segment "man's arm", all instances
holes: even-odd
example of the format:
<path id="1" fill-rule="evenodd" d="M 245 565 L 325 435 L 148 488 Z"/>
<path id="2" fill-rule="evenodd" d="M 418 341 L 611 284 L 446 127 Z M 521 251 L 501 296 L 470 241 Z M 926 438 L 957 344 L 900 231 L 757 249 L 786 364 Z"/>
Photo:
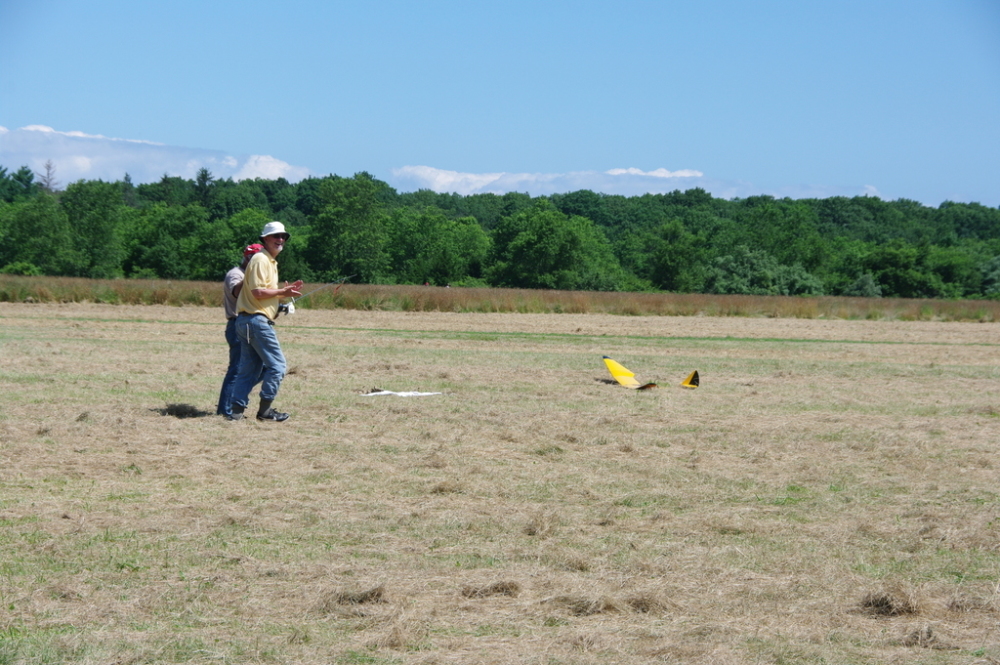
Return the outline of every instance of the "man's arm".
<path id="1" fill-rule="evenodd" d="M 286 282 L 286 287 L 279 289 L 260 288 L 251 290 L 252 295 L 258 300 L 262 300 L 271 298 L 282 297 L 296 297 L 301 295 L 301 289 L 303 285 L 303 280 L 298 280 L 290 285 Z"/>

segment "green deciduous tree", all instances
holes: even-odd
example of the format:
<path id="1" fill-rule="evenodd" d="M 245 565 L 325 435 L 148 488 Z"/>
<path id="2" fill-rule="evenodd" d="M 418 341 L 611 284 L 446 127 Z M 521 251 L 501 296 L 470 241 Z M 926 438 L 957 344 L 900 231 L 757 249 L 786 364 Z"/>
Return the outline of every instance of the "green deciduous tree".
<path id="1" fill-rule="evenodd" d="M 922 298 L 932 297 L 940 291 L 940 280 L 924 270 L 922 264 L 925 250 L 898 239 L 885 244 L 875 244 L 861 262 L 863 270 L 871 273 L 882 289 L 883 295 L 887 297 Z"/>
<path id="2" fill-rule="evenodd" d="M 265 224 L 271 220 L 267 213 L 254 209 L 246 209 L 226 219 L 205 219 L 202 223 L 191 229 L 191 233 L 183 239 L 182 244 L 188 253 L 191 279 L 219 280 L 224 277 L 227 271 L 242 261 L 242 251 L 247 245 L 258 242 L 260 232 Z"/>
<path id="3" fill-rule="evenodd" d="M 27 200 L 3 206 L 0 211 L 3 216 L 0 226 L 5 231 L 4 242 L 0 243 L 0 266 L 18 262 L 32 264 L 48 275 L 79 275 L 84 262 L 73 236 L 68 218 L 53 194 L 42 192 Z"/>
<path id="4" fill-rule="evenodd" d="M 400 208 L 392 213 L 387 249 L 391 258 L 393 274 L 397 282 L 404 283 L 458 284 L 467 278 L 480 278 L 488 254 L 490 243 L 489 237 L 475 219 L 470 217 L 450 219 L 438 208 Z"/>
<path id="5" fill-rule="evenodd" d="M 606 238 L 590 220 L 579 216 L 568 217 L 544 200 L 540 200 L 531 208 L 501 220 L 493 232 L 492 266 L 487 271 L 488 279 L 493 285 L 511 287 L 598 290 L 620 290 L 628 281 Z"/>
<path id="6" fill-rule="evenodd" d="M 779 264 L 786 265 L 798 264 L 810 271 L 815 269 L 822 263 L 824 242 L 817 229 L 818 219 L 814 210 L 807 204 L 786 199 L 778 201 L 767 195 L 745 199 L 735 218 L 745 233 L 744 241 L 747 246 L 763 250 L 775 258 Z"/>
<path id="7" fill-rule="evenodd" d="M 935 215 L 941 225 L 950 230 L 959 238 L 966 238 L 987 239 L 1000 237 L 1000 210 L 993 208 L 989 208 L 978 203 L 958 203 L 947 201 L 942 203 Z"/>
<path id="8" fill-rule="evenodd" d="M 788 266 L 779 264 L 775 258 L 763 250 L 752 250 L 742 245 L 737 247 L 732 254 L 716 258 L 707 271 L 705 289 L 707 293 L 761 295 L 822 295 L 823 290 L 822 282 L 798 264 Z"/>
<path id="9" fill-rule="evenodd" d="M 159 182 L 138 185 L 136 189 L 139 195 L 144 201 L 152 203 L 164 203 L 170 205 L 185 205 L 194 201 L 194 182 L 178 177 L 164 174 Z"/>
<path id="10" fill-rule="evenodd" d="M 650 279 L 655 286 L 663 290 L 679 292 L 693 292 L 699 290 L 704 280 L 704 272 L 703 255 L 700 249 L 698 237 L 688 231 L 680 220 L 672 220 L 663 224 L 656 232 L 651 259 Z"/>
<path id="11" fill-rule="evenodd" d="M 256 180 L 244 180 L 237 183 L 229 179 L 215 181 L 211 190 L 210 203 L 208 208 L 211 218 L 216 219 L 230 217 L 250 208 L 266 211 L 270 216 L 271 212 L 266 193 Z"/>
<path id="12" fill-rule="evenodd" d="M 211 244 L 216 236 L 215 229 L 208 230 L 209 220 L 204 208 L 197 204 L 185 206 L 169 206 L 163 203 L 157 203 L 139 212 L 125 238 L 126 258 L 123 267 L 126 275 L 136 277 L 157 277 L 169 279 L 191 279 L 197 277 L 204 277 L 205 247 L 203 238 L 208 238 Z M 219 279 L 222 275 L 215 274 L 212 279 Z"/>
<path id="13" fill-rule="evenodd" d="M 981 256 L 975 245 L 977 241 L 963 240 L 961 244 L 943 247 L 931 245 L 926 248 L 923 259 L 923 265 L 926 270 L 937 277 L 940 282 L 939 291 L 940 297 L 953 298 L 961 298 L 977 295 L 982 292 L 982 274 L 980 267 L 985 257 Z"/>
<path id="14" fill-rule="evenodd" d="M 882 296 L 882 290 L 873 276 L 870 272 L 864 274 L 859 277 L 845 289 L 843 295 L 857 297 L 877 298 Z"/>
<path id="15" fill-rule="evenodd" d="M 366 173 L 360 173 L 351 178 L 334 177 L 324 180 L 320 186 L 318 194 L 325 204 L 311 226 L 309 245 L 306 258 L 319 279 L 334 279 L 346 275 L 357 275 L 357 282 L 382 283 L 392 280 L 388 250 L 389 232 L 389 214 L 379 194 L 389 186 Z"/>
<path id="16" fill-rule="evenodd" d="M 94 278 L 113 278 L 122 276 L 125 253 L 123 231 L 125 227 L 123 216 L 133 214 L 133 210 L 125 205 L 119 184 L 98 181 L 79 181 L 70 185 L 62 195 L 60 201 L 69 221 L 76 246 L 81 256 L 81 275 Z"/>
<path id="17" fill-rule="evenodd" d="M 1000 256 L 996 256 L 980 265 L 980 270 L 982 277 L 981 286 L 983 295 L 989 298 L 1000 298 Z"/>

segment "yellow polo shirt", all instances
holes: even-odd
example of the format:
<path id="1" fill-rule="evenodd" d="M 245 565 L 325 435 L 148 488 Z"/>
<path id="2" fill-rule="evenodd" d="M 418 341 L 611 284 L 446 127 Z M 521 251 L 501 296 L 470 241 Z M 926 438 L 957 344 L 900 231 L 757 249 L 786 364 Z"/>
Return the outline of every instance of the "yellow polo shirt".
<path id="1" fill-rule="evenodd" d="M 245 278 L 237 302 L 237 309 L 240 313 L 257 314 L 263 314 L 273 321 L 277 317 L 280 298 L 276 297 L 259 300 L 253 296 L 253 290 L 262 288 L 271 289 L 279 289 L 277 263 L 267 251 L 260 251 L 252 257 L 245 271 Z"/>

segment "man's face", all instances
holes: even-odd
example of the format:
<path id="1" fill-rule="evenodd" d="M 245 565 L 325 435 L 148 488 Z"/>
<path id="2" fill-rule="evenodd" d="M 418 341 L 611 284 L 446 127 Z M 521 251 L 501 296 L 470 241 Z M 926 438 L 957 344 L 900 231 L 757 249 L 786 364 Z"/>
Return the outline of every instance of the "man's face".
<path id="1" fill-rule="evenodd" d="M 273 258 L 277 258 L 278 255 L 282 250 L 289 236 L 286 234 L 277 234 L 266 236 L 262 239 L 262 243 L 265 249 Z"/>

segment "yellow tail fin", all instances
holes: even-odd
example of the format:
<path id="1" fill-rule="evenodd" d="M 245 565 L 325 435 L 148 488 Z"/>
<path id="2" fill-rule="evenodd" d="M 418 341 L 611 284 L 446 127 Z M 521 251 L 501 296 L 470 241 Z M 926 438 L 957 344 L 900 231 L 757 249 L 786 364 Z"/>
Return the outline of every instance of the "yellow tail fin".
<path id="1" fill-rule="evenodd" d="M 680 384 L 682 387 L 687 388 L 693 389 L 698 387 L 700 383 L 699 375 L 697 370 L 695 370 Z"/>

